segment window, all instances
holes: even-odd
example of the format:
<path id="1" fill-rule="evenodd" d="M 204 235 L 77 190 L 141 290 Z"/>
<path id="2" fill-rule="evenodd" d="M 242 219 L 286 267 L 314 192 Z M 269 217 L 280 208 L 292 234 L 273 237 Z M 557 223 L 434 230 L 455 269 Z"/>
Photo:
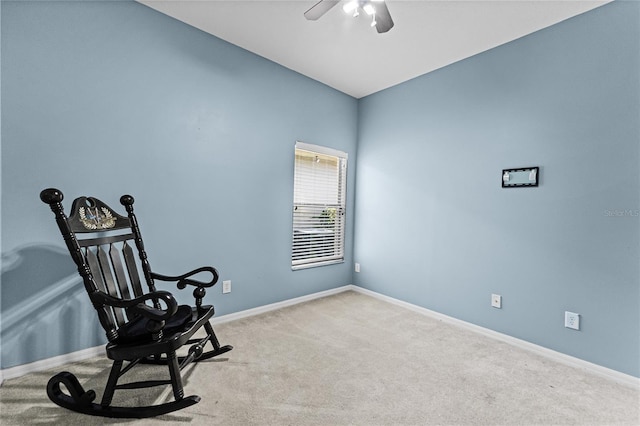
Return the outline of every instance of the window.
<path id="1" fill-rule="evenodd" d="M 344 262 L 345 213 L 347 153 L 315 145 L 297 142 L 295 148 L 294 195 L 293 216 L 292 269 L 299 269 L 335 263 Z"/>

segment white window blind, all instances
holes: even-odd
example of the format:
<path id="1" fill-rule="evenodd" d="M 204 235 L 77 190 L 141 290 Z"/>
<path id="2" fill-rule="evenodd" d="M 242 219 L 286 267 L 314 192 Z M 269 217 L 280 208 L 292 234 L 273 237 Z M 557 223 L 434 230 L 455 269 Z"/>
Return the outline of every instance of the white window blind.
<path id="1" fill-rule="evenodd" d="M 298 269 L 335 263 L 344 262 L 345 213 L 347 153 L 315 145 L 297 142 L 295 149 L 292 261 L 292 269 Z"/>

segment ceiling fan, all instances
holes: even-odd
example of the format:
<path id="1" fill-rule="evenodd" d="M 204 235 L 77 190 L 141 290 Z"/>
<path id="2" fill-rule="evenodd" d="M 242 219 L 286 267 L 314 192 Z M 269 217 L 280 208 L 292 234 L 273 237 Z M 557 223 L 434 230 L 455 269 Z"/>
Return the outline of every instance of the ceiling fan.
<path id="1" fill-rule="evenodd" d="M 346 0 L 343 9 L 346 13 L 351 13 L 355 17 L 359 16 L 360 10 L 364 11 L 367 15 L 372 16 L 372 20 L 371 27 L 375 26 L 378 33 L 384 33 L 390 30 L 394 24 L 384 0 Z M 342 0 L 321 0 L 304 13 L 306 20 L 317 20 L 338 3 Z"/>

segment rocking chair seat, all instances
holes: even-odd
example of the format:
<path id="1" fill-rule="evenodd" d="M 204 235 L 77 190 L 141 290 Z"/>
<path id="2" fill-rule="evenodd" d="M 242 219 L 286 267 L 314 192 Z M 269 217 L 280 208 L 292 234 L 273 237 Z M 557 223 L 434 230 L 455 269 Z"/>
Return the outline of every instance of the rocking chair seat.
<path id="1" fill-rule="evenodd" d="M 138 316 L 122 326 L 118 330 L 118 339 L 115 341 L 119 344 L 134 343 L 138 344 L 153 341 L 153 335 L 148 329 L 148 325 L 152 320 L 143 316 Z M 187 305 L 179 305 L 177 311 L 164 323 L 163 332 L 166 336 L 172 334 L 176 331 L 180 331 L 185 328 L 185 325 L 192 320 L 193 313 L 191 307 Z"/>
<path id="2" fill-rule="evenodd" d="M 200 306 L 200 314 L 195 306 L 194 308 L 185 305 L 190 311 L 186 322 L 180 327 L 169 330 L 165 327 L 162 338 L 156 341 L 150 340 L 147 344 L 141 345 L 136 341 L 126 343 L 112 342 L 108 343 L 106 347 L 107 358 L 114 360 L 128 360 L 136 358 L 143 358 L 170 351 L 175 351 L 189 341 L 194 333 L 204 325 L 214 315 L 214 307 L 210 305 Z"/>

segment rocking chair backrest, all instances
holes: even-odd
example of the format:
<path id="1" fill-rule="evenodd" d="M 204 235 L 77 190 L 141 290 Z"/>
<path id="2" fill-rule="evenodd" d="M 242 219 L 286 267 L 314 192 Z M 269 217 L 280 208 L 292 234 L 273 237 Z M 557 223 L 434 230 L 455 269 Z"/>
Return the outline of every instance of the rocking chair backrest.
<path id="1" fill-rule="evenodd" d="M 133 209 L 133 197 L 126 195 L 121 197 L 120 202 L 125 206 L 129 217 L 119 215 L 100 200 L 92 197 L 78 197 L 72 204 L 70 217 L 66 217 L 61 203 L 63 196 L 60 191 L 53 189 L 43 190 L 40 196 L 43 202 L 49 204 L 56 217 L 58 225 L 73 259 L 76 264 L 90 298 L 95 292 L 99 291 L 121 299 L 130 299 L 144 295 L 140 275 L 132 246 L 136 246 L 143 276 L 150 291 L 155 291 L 155 287 L 150 275 L 150 269 Z M 98 304 L 92 299 L 101 323 L 110 341 L 115 341 L 118 337 L 117 329 L 127 322 L 131 320 L 124 309 Z"/>

